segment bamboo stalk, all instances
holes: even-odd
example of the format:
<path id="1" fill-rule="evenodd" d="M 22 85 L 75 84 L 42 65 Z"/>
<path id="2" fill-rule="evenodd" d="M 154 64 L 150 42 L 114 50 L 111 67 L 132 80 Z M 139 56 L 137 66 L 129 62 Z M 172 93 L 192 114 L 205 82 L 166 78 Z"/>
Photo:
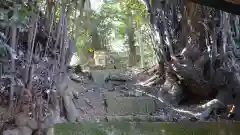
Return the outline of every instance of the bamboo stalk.
<path id="1" fill-rule="evenodd" d="M 32 22 L 33 22 L 32 25 L 34 26 L 30 27 L 28 34 L 28 44 L 27 57 L 26 55 L 27 61 L 27 65 L 24 78 L 25 84 L 27 85 L 29 78 L 29 71 L 31 64 L 33 53 L 34 46 L 35 42 L 35 40 L 37 29 L 37 23 L 38 17 L 36 16 L 31 18 L 33 19 Z"/>
<path id="2" fill-rule="evenodd" d="M 67 27 L 67 19 L 65 16 L 64 23 L 63 37 L 63 41 L 62 46 L 63 44 L 62 49 L 61 57 L 60 68 L 61 73 L 60 71 L 60 77 L 62 77 L 62 74 L 63 76 L 65 71 L 66 67 L 65 69 L 66 65 L 65 63 L 66 57 L 66 53 L 69 46 L 68 38 Z"/>
<path id="3" fill-rule="evenodd" d="M 79 7 L 80 9 L 79 8 L 80 11 L 79 10 L 80 14 L 79 18 L 75 18 L 76 29 L 75 38 L 75 46 L 79 37 L 80 29 L 81 20 L 83 15 L 83 10 L 85 2 L 85 0 L 81 0 L 80 3 L 81 1 L 80 5 L 77 6 L 80 6 L 76 8 L 78 9 Z"/>
<path id="4" fill-rule="evenodd" d="M 49 43 L 50 38 L 52 34 L 51 34 L 53 29 L 53 25 L 54 19 L 53 21 L 54 14 L 53 16 L 52 10 L 50 15 L 51 15 L 50 18 L 50 22 L 51 20 L 50 24 L 51 23 L 50 26 L 49 30 L 48 37 L 45 49 L 44 54 L 44 58 L 46 55 L 46 53 L 48 49 Z M 54 8 L 52 9 L 54 12 Z"/>
<path id="5" fill-rule="evenodd" d="M 14 78 L 15 70 L 15 60 L 12 56 L 11 59 L 11 74 L 12 72 L 11 80 L 10 95 L 9 101 L 10 105 L 9 107 L 11 107 L 13 104 L 13 98 L 15 90 L 14 87 L 14 80 L 15 76 Z M 13 24 L 11 28 L 12 33 L 11 38 L 11 48 L 15 50 L 16 48 L 16 40 L 17 32 L 17 28 L 15 24 Z"/>

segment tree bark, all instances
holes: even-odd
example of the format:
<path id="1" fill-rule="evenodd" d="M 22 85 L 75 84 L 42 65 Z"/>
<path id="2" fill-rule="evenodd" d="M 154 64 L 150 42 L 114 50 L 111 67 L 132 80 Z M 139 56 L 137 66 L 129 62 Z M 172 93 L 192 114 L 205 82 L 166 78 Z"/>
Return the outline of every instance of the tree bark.
<path id="1" fill-rule="evenodd" d="M 133 24 L 132 15 L 129 15 L 128 20 L 127 35 L 128 39 L 129 51 L 129 66 L 134 66 L 136 63 L 137 62 L 136 57 L 136 49 L 134 35 L 134 31 Z"/>

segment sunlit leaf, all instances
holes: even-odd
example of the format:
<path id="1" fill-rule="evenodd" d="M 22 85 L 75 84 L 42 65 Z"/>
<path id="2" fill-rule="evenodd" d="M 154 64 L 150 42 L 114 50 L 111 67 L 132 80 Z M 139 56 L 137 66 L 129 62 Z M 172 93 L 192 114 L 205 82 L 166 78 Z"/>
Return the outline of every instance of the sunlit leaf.
<path id="1" fill-rule="evenodd" d="M 141 19 L 140 15 L 136 15 L 136 22 L 138 22 L 138 24 L 141 20 Z"/>
<path id="2" fill-rule="evenodd" d="M 89 49 L 88 47 L 88 52 L 93 52 L 94 50 L 94 49 L 90 47 Z"/>

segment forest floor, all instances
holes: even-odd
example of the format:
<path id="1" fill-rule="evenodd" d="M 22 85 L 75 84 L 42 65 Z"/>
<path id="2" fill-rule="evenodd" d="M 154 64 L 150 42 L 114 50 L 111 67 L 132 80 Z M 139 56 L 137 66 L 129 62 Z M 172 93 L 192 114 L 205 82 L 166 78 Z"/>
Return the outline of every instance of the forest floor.
<path id="1" fill-rule="evenodd" d="M 145 122 L 149 121 L 168 122 L 180 122 L 189 121 L 193 122 L 200 121 L 225 121 L 228 113 L 218 113 L 214 110 L 215 100 L 212 108 L 208 101 L 204 101 L 198 104 L 192 104 L 176 105 L 170 104 L 166 101 L 170 97 L 162 93 L 160 84 L 149 87 L 142 84 L 152 76 L 144 74 L 141 70 L 134 68 L 129 70 L 109 69 L 99 70 L 93 69 L 88 72 L 84 72 L 80 74 L 70 73 L 68 75 L 60 85 L 59 89 L 59 93 L 62 97 L 64 105 L 64 113 L 69 123 L 70 122 L 98 122 L 102 121 L 115 122 L 135 121 Z M 53 111 L 50 111 L 51 115 L 42 122 L 38 123 L 35 119 L 31 119 L 23 113 L 17 114 L 14 121 L 17 128 L 9 129 L 9 124 L 5 123 L 3 130 L 5 135 L 9 135 L 9 133 L 16 132 L 14 135 L 21 135 L 16 133 L 21 131 L 24 135 L 31 133 L 37 129 L 39 125 L 47 129 L 53 124 L 66 122 L 65 118 L 61 119 L 58 114 Z M 240 102 L 237 102 L 235 112 L 235 120 L 239 120 L 240 108 L 239 110 Z M 6 108 L 0 108 L 1 112 L 5 112 L 5 114 L 9 114 Z M 240 98 L 236 97 L 239 101 Z M 91 72 L 91 78 L 89 75 Z"/>
<path id="2" fill-rule="evenodd" d="M 143 86 L 141 82 L 146 80 L 152 76 L 140 73 L 140 70 L 136 69 L 127 70 L 127 71 L 113 70 L 92 70 L 91 73 L 94 79 L 90 80 L 82 76 L 82 81 L 77 83 L 74 82 L 74 87 L 79 93 L 78 98 L 74 99 L 74 103 L 79 112 L 81 120 L 119 120 L 136 121 L 136 120 L 145 121 L 196 121 L 200 120 L 205 121 L 215 121 L 220 119 L 216 116 L 208 117 L 204 116 L 204 113 L 208 112 L 205 108 L 201 108 L 201 105 L 205 103 L 181 105 L 174 106 L 165 102 L 165 98 L 163 94 L 161 94 L 161 85 L 156 85 L 152 87 Z M 110 81 L 104 81 L 108 79 Z"/>

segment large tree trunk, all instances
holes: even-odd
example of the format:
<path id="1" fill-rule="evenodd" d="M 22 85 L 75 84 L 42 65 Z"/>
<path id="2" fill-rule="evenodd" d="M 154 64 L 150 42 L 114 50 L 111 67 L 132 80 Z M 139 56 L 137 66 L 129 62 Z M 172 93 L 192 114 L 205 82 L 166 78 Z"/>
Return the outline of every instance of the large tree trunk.
<path id="1" fill-rule="evenodd" d="M 129 48 L 129 60 L 128 62 L 129 66 L 134 66 L 136 63 L 137 62 L 136 57 L 136 49 L 134 36 L 134 32 L 133 23 L 132 17 L 130 14 L 128 18 L 127 22 L 128 20 L 127 31 L 128 42 Z"/>
<path id="2" fill-rule="evenodd" d="M 150 22 L 157 32 L 159 37 L 159 44 L 155 50 L 159 56 L 159 63 L 161 68 L 163 64 L 166 70 L 162 70 L 165 76 L 165 82 L 162 89 L 173 97 L 177 96 L 180 97 L 186 93 L 205 99 L 214 98 L 221 88 L 226 91 L 231 90 L 232 86 L 227 82 L 234 82 L 232 78 L 228 75 L 237 73 L 230 69 L 234 67 L 233 61 L 235 61 L 235 55 L 228 56 L 234 52 L 232 48 L 236 48 L 235 42 L 231 32 L 231 27 L 238 23 L 235 22 L 230 24 L 231 20 L 236 18 L 236 16 L 232 15 L 231 16 L 227 13 L 192 3 L 193 2 L 179 0 L 170 2 L 161 2 L 157 0 L 153 0 L 151 5 L 148 0 L 144 0 L 151 14 Z M 239 30 L 234 33 L 238 34 Z M 177 16 L 180 12 L 181 16 Z"/>

